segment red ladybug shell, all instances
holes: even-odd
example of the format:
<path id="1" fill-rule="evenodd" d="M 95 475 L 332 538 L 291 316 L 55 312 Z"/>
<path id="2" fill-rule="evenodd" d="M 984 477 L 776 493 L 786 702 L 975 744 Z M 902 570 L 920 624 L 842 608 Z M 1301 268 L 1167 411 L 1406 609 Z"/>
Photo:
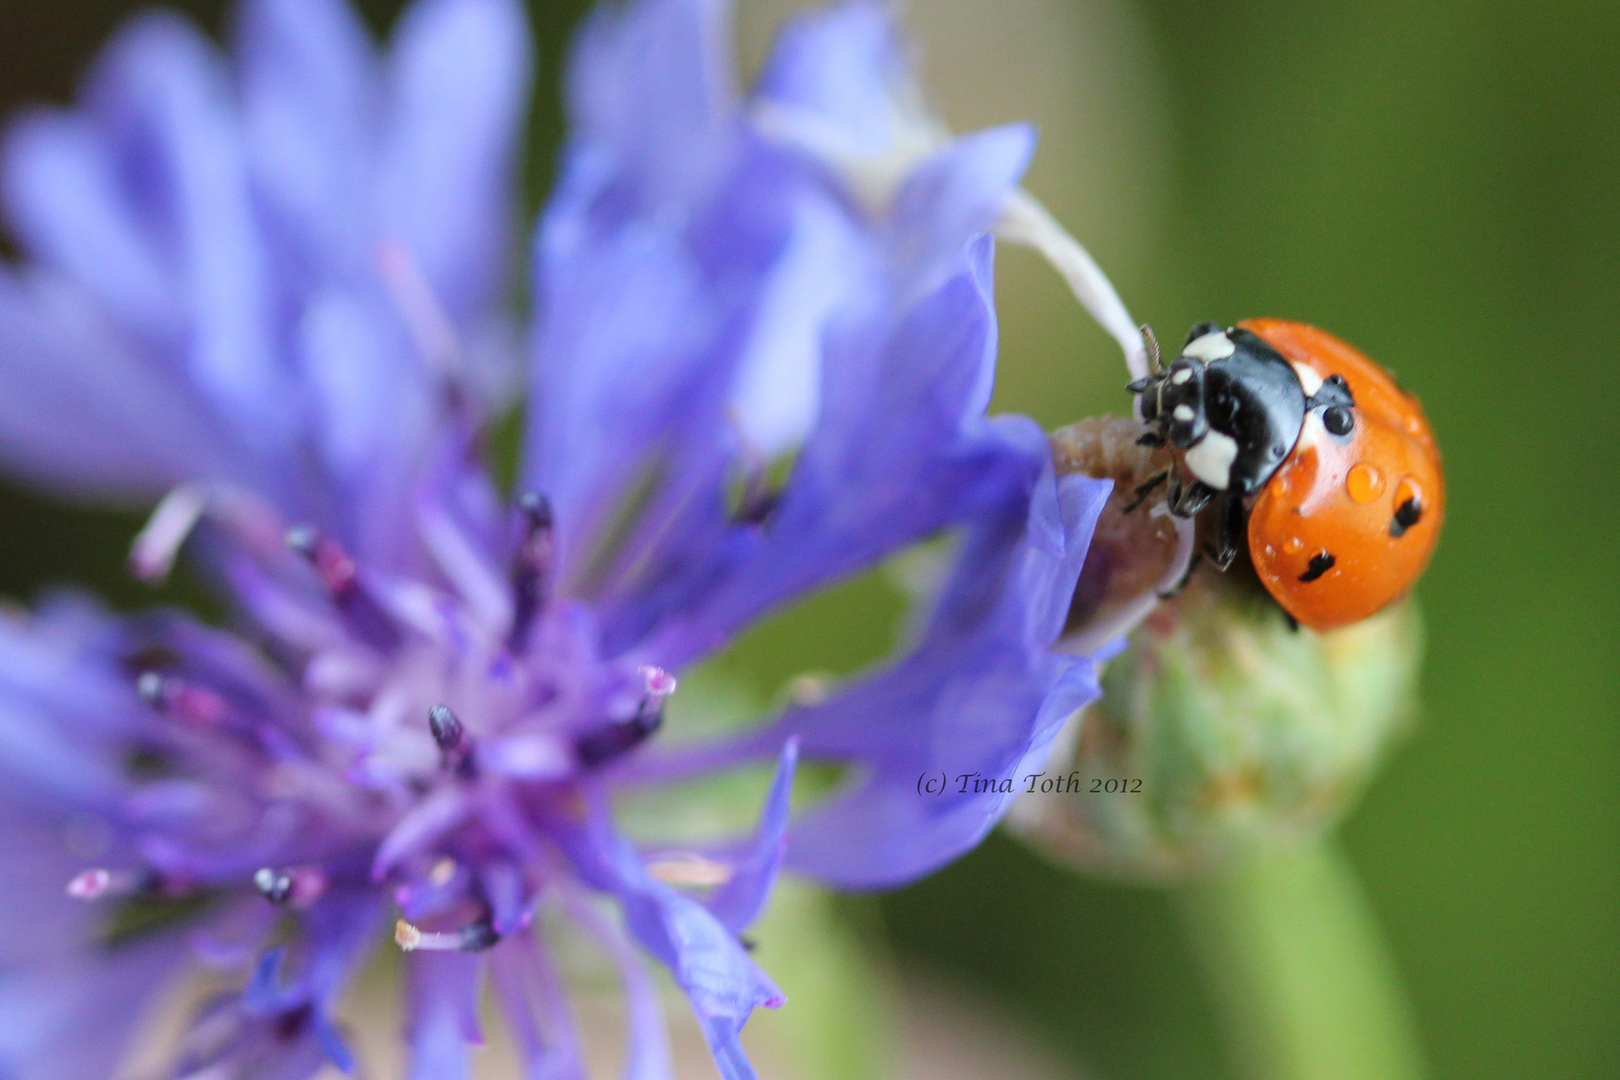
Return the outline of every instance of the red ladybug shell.
<path id="1" fill-rule="evenodd" d="M 1417 400 L 1402 390 L 1380 366 L 1340 339 L 1303 323 L 1258 318 L 1239 324 L 1266 341 L 1298 369 L 1304 366 L 1320 380 L 1336 374 L 1346 379 L 1355 402 L 1355 426 L 1347 437 L 1330 437 L 1317 416 L 1310 416 L 1293 452 L 1261 491 L 1249 513 L 1248 540 L 1252 562 L 1265 588 L 1300 624 L 1324 631 L 1367 618 L 1407 592 L 1423 571 L 1438 539 L 1444 511 L 1444 488 L 1439 451 Z"/>

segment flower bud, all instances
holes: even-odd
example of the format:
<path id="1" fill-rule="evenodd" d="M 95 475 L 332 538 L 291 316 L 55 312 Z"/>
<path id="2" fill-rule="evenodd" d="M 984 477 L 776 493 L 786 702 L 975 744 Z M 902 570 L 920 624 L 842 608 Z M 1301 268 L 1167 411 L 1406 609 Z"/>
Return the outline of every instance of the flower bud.
<path id="1" fill-rule="evenodd" d="M 1422 634 L 1417 608 L 1409 598 L 1356 625 L 1325 633 L 1294 627 L 1242 560 L 1223 574 L 1206 565 L 1196 571 L 1178 596 L 1158 603 L 1128 637 L 1128 647 L 1102 671 L 1103 696 L 1071 720 L 1052 756 L 1049 772 L 1081 775 L 1068 794 L 1025 794 L 1009 819 L 1013 829 L 1049 855 L 1076 868 L 1142 880 L 1172 881 L 1254 840 L 1285 839 L 1316 833 L 1339 819 L 1414 714 Z M 1088 622 L 1163 568 L 1168 536 L 1158 531 L 1162 490 L 1125 513 L 1158 452 L 1141 451 L 1136 469 L 1121 466 L 1140 426 L 1127 420 L 1090 421 L 1055 435 L 1060 469 L 1115 476 L 1116 484 L 1079 588 L 1070 636 L 1085 635 Z"/>

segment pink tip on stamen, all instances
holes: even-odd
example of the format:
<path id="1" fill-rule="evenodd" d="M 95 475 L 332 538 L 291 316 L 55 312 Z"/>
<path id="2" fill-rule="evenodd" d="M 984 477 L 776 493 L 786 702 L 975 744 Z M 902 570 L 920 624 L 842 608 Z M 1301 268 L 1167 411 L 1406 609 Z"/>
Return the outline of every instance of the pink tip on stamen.
<path id="1" fill-rule="evenodd" d="M 98 899 L 112 891 L 115 881 L 113 872 L 100 868 L 93 868 L 77 874 L 66 886 L 66 894 L 75 899 L 89 901 Z"/>
<path id="2" fill-rule="evenodd" d="M 313 904 L 325 894 L 329 885 L 329 881 L 324 871 L 313 866 L 291 868 L 288 872 L 292 887 L 290 901 L 294 907 L 305 908 Z"/>
<path id="3" fill-rule="evenodd" d="M 655 700 L 670 696 L 676 691 L 678 685 L 677 678 L 660 667 L 649 665 L 643 665 L 637 669 L 644 681 L 647 696 Z"/>
<path id="4" fill-rule="evenodd" d="M 167 716 L 190 726 L 201 728 L 217 726 L 229 716 L 230 704 L 219 694 L 213 690 L 172 677 L 166 677 L 155 671 L 146 671 L 137 678 L 136 689 L 144 701 Z"/>
<path id="5" fill-rule="evenodd" d="M 287 546 L 305 557 L 316 571 L 327 590 L 339 598 L 354 587 L 357 571 L 356 564 L 339 542 L 308 526 L 297 526 L 287 532 Z"/>
<path id="6" fill-rule="evenodd" d="M 164 497 L 132 544 L 129 560 L 131 571 L 140 580 L 149 584 L 160 584 L 171 572 L 181 546 L 200 521 L 208 505 L 208 498 L 203 488 L 192 484 L 183 484 L 173 489 Z"/>

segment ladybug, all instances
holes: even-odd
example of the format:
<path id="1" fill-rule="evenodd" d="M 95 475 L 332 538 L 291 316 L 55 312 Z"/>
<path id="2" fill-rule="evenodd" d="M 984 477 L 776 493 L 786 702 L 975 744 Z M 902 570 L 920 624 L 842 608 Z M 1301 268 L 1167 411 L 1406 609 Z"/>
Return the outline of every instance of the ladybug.
<path id="1" fill-rule="evenodd" d="M 1374 614 L 1405 593 L 1421 574 L 1436 543 L 1444 512 L 1444 490 L 1439 451 L 1417 400 L 1400 388 L 1384 369 L 1345 342 L 1312 326 L 1283 320 L 1255 318 L 1225 329 L 1212 322 L 1195 325 L 1176 359 L 1164 370 L 1155 355 L 1152 375 L 1129 384 L 1149 430 L 1138 442 L 1172 448 L 1175 465 L 1136 488 L 1137 505 L 1168 479 L 1170 512 L 1181 519 L 1211 513 L 1214 539 L 1205 552 L 1222 571 L 1230 567 L 1246 534 L 1248 555 L 1261 583 L 1294 621 L 1320 631 L 1345 626 Z"/>

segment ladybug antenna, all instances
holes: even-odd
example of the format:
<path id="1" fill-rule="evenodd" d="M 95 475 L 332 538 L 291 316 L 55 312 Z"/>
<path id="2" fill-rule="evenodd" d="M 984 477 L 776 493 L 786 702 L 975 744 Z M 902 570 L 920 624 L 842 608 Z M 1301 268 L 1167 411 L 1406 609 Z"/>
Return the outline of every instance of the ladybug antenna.
<path id="1" fill-rule="evenodd" d="M 1140 332 L 1145 343 L 1151 375 L 1162 376 L 1161 351 L 1155 335 L 1150 326 L 1144 323 L 1140 327 Z"/>

